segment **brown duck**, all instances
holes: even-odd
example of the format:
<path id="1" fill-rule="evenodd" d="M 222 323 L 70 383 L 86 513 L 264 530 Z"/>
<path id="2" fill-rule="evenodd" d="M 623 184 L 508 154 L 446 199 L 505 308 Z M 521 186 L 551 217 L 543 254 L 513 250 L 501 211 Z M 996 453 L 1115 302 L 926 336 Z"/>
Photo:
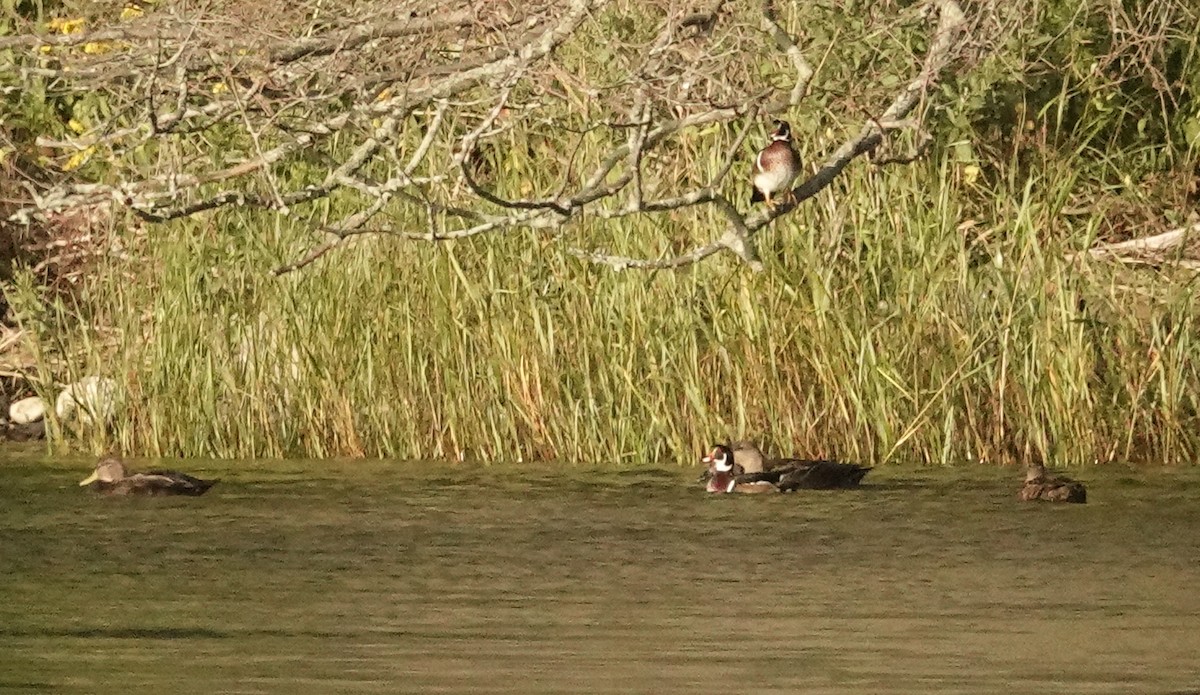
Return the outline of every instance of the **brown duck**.
<path id="1" fill-rule="evenodd" d="M 1054 502 L 1079 503 L 1086 503 L 1086 489 L 1083 484 L 1066 477 L 1057 477 L 1047 475 L 1044 465 L 1039 462 L 1030 462 L 1027 469 L 1024 485 L 1018 495 L 1019 499 L 1026 501 L 1040 500 Z"/>
<path id="2" fill-rule="evenodd" d="M 709 467 L 707 488 L 708 492 L 759 492 L 774 491 L 789 492 L 799 489 L 836 489 L 856 487 L 871 468 L 858 465 L 827 460 L 785 459 L 765 460 L 763 454 L 753 443 L 742 441 L 728 446 L 717 444 L 703 460 Z"/>
<path id="3" fill-rule="evenodd" d="M 114 457 L 107 457 L 100 460 L 92 474 L 80 482 L 79 486 L 90 486 L 97 492 L 112 496 L 127 495 L 158 496 L 171 495 L 196 496 L 203 495 L 219 480 L 203 480 L 180 472 L 167 470 L 155 470 L 144 473 L 128 474 L 122 461 Z"/>

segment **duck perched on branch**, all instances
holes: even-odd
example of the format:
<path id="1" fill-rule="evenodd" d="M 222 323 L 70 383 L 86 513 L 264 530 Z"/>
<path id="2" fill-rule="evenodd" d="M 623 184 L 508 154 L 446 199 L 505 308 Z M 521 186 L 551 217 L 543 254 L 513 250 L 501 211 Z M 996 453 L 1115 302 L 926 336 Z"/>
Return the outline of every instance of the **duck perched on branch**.
<path id="1" fill-rule="evenodd" d="M 799 489 L 838 489 L 858 486 L 871 467 L 826 460 L 814 460 L 787 458 L 767 461 L 757 446 L 750 442 L 742 441 L 727 445 L 716 445 L 701 461 L 709 465 L 707 487 L 708 492 L 763 492 L 774 491 L 789 492 Z"/>
<path id="2" fill-rule="evenodd" d="M 765 201 L 769 207 L 773 207 L 777 201 L 773 196 L 786 190 L 790 196 L 790 186 L 801 171 L 802 163 L 800 156 L 793 147 L 790 124 L 785 121 L 776 120 L 770 143 L 757 154 L 752 169 L 752 184 L 753 188 L 750 203 Z"/>
<path id="3" fill-rule="evenodd" d="M 80 486 L 90 486 L 99 493 L 110 495 L 133 495 L 154 496 L 173 495 L 196 496 L 202 495 L 220 480 L 204 480 L 180 472 L 167 470 L 154 470 L 143 473 L 128 474 L 122 461 L 114 457 L 105 457 L 98 462 L 92 474 L 80 482 Z"/>
<path id="4" fill-rule="evenodd" d="M 1027 468 L 1025 482 L 1018 495 L 1019 499 L 1026 501 L 1042 500 L 1043 501 L 1073 503 L 1086 503 L 1086 489 L 1083 484 L 1066 477 L 1048 475 L 1044 465 L 1039 462 L 1030 462 Z"/>

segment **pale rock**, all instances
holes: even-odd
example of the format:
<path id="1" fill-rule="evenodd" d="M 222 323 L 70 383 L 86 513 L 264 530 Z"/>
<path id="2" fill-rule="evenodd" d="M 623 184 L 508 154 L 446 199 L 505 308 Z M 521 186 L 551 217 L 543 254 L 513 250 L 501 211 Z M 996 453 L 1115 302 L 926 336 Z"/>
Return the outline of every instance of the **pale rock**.
<path id="1" fill-rule="evenodd" d="M 31 396 L 14 402 L 9 406 L 9 418 L 12 423 L 20 425 L 28 424 L 42 420 L 45 414 L 46 405 L 42 398 L 35 396 Z"/>
<path id="2" fill-rule="evenodd" d="M 74 417 L 82 424 L 86 425 L 98 422 L 108 422 L 114 414 L 117 388 L 116 384 L 112 379 L 94 376 L 87 376 L 74 383 L 66 386 L 59 394 L 55 406 L 56 415 L 60 421 L 66 421 Z"/>

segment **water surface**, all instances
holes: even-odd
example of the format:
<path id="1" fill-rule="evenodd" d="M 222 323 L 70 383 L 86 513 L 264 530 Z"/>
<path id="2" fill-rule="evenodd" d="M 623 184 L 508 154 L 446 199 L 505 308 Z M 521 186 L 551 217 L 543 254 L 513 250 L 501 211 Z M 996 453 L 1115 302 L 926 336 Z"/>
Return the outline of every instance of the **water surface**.
<path id="1" fill-rule="evenodd" d="M 708 496 L 693 485 L 696 470 L 668 467 L 618 473 L 583 469 L 511 469 L 385 462 L 172 462 L 183 470 L 224 481 L 201 499 L 97 499 L 76 485 L 92 462 L 0 454 L 0 691 L 7 693 L 715 693 L 1180 693 L 1200 689 L 1200 475 L 1195 471 L 1135 471 L 1110 467 L 1076 473 L 1089 483 L 1090 504 L 1069 507 L 1017 502 L 1015 472 L 977 467 L 962 470 L 876 469 L 862 490 L 770 496 Z"/>

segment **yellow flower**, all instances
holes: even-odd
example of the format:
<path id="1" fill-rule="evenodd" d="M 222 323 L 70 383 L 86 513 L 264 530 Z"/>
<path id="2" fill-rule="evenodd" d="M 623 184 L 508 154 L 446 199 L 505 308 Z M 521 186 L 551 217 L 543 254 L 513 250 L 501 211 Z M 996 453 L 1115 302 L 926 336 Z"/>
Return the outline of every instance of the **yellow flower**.
<path id="1" fill-rule="evenodd" d="M 972 185 L 977 181 L 981 171 L 977 165 L 972 164 L 964 167 L 962 171 L 964 180 L 968 185 Z"/>
<path id="2" fill-rule="evenodd" d="M 95 152 L 95 146 L 90 146 L 82 150 L 71 155 L 71 156 L 63 167 L 63 171 L 71 171 L 80 167 L 88 161 Z"/>
<path id="3" fill-rule="evenodd" d="M 81 122 L 75 118 L 71 118 L 67 123 L 68 127 L 77 134 L 81 134 L 86 130 L 86 126 Z"/>
<path id="4" fill-rule="evenodd" d="M 40 45 L 38 51 L 43 54 L 47 54 L 52 53 L 55 47 L 51 45 Z"/>
<path id="5" fill-rule="evenodd" d="M 120 18 L 123 22 L 141 17 L 144 13 L 142 9 L 138 7 L 130 5 L 126 5 L 122 10 L 120 14 Z"/>
<path id="6" fill-rule="evenodd" d="M 89 42 L 83 45 L 83 51 L 85 54 L 96 55 L 100 55 L 109 52 L 113 49 L 113 44 L 106 42 Z"/>
<path id="7" fill-rule="evenodd" d="M 61 18 L 56 18 L 51 20 L 48 26 L 52 30 L 57 30 L 62 34 L 67 35 L 81 32 L 86 24 L 86 18 L 67 19 Z"/>
<path id="8" fill-rule="evenodd" d="M 212 94 L 217 95 L 227 92 L 228 88 L 226 84 L 222 82 L 219 82 L 212 85 L 211 90 Z"/>

